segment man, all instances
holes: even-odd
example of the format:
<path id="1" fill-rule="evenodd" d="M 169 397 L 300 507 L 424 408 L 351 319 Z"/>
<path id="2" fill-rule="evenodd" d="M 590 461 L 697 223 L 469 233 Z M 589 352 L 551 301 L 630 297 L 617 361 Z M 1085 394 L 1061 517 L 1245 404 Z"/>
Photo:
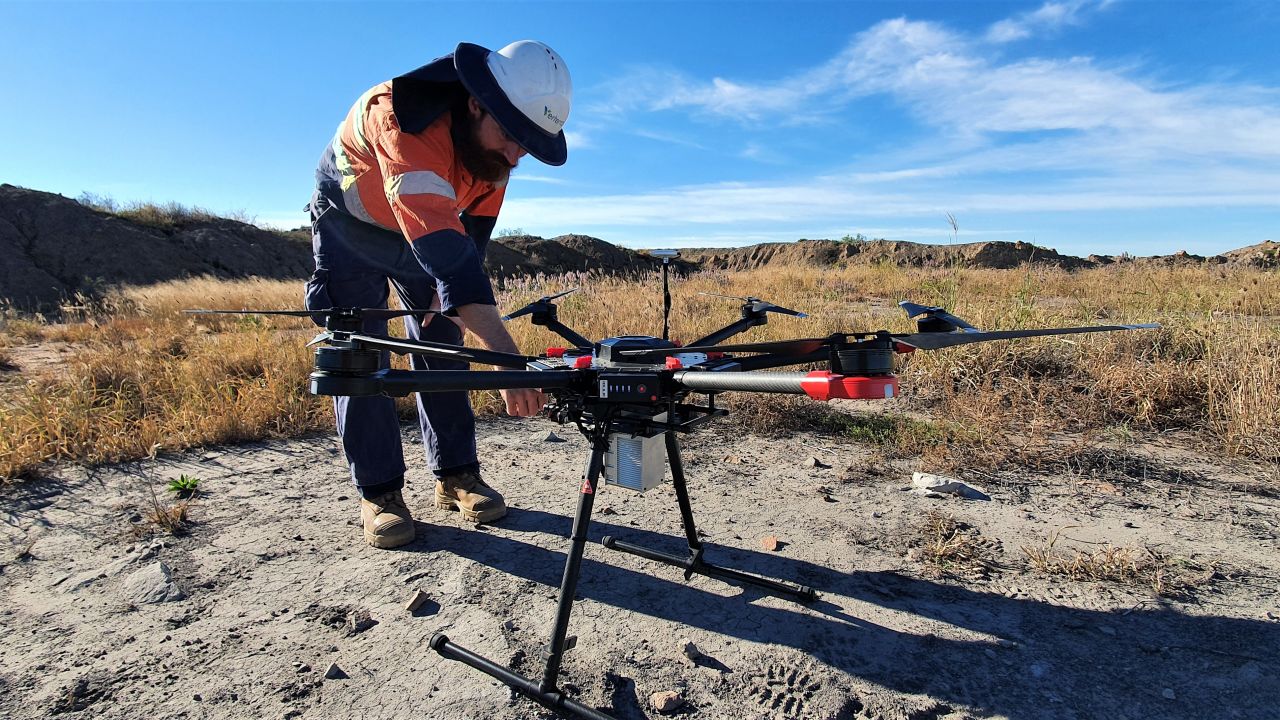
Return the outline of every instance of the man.
<path id="1" fill-rule="evenodd" d="M 562 165 L 568 156 L 562 127 L 570 109 L 572 86 L 564 61 L 543 43 L 521 40 L 496 52 L 461 42 L 453 53 L 365 92 L 352 107 L 320 161 L 311 209 L 316 270 L 307 285 L 307 309 L 338 307 L 386 307 L 391 283 L 405 308 L 441 310 L 423 320 L 404 318 L 410 338 L 459 344 L 467 328 L 490 350 L 518 352 L 501 322 L 482 260 L 502 202 L 509 173 L 526 153 L 549 165 Z M 360 496 L 365 540 L 376 548 L 393 548 L 414 540 L 414 523 L 402 497 L 405 469 L 397 417 L 391 397 L 335 397 L 337 427 Z M 474 522 L 490 522 L 507 514 L 504 498 L 481 479 L 476 454 L 474 418 L 466 392 L 417 394 L 418 413 L 428 463 L 436 477 L 435 504 Z M 540 391 L 503 390 L 506 411 L 513 416 L 533 416 L 545 402 Z M 413 369 L 466 369 L 466 363 L 413 357 Z M 366 321 L 364 331 L 385 333 L 386 321 Z"/>

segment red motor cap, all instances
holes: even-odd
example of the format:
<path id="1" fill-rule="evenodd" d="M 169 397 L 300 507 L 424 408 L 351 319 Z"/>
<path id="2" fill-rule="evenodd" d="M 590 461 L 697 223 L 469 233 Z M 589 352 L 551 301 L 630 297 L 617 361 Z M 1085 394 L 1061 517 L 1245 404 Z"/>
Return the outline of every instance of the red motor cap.
<path id="1" fill-rule="evenodd" d="M 665 368 L 669 370 L 674 370 L 681 369 L 683 366 L 679 358 L 668 356 L 665 361 Z"/>
<path id="2" fill-rule="evenodd" d="M 892 398 L 898 394 L 898 384 L 896 376 L 891 375 L 875 376 L 845 376 L 831 373 L 827 371 L 812 371 L 801 381 L 804 392 L 813 399 L 821 401 L 828 401 L 832 399 L 862 399 L 867 400 Z"/>
<path id="3" fill-rule="evenodd" d="M 715 351 L 711 352 L 706 353 L 708 360 L 720 359 L 725 358 L 726 354 L 722 352 Z"/>
<path id="4" fill-rule="evenodd" d="M 592 356 L 580 356 L 574 360 L 573 367 L 575 369 L 581 369 L 590 368 L 592 365 Z"/>
<path id="5" fill-rule="evenodd" d="M 548 347 L 546 350 L 546 357 L 551 358 L 562 358 L 565 354 L 567 349 L 563 347 Z"/>

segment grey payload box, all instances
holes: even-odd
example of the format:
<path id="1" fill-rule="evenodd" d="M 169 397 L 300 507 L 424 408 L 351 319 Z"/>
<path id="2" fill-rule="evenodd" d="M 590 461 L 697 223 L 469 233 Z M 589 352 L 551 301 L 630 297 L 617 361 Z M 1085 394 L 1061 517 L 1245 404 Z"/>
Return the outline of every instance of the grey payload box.
<path id="1" fill-rule="evenodd" d="M 647 437 L 614 434 L 610 437 L 609 448 L 604 459 L 603 476 L 606 485 L 615 485 L 639 492 L 654 488 L 663 482 L 667 468 L 665 438 L 663 434 Z"/>

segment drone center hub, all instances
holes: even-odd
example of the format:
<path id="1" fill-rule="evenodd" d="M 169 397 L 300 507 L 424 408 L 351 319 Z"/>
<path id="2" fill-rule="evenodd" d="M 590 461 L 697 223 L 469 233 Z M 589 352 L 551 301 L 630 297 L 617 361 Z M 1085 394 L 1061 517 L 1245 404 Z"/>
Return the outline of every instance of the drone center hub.
<path id="1" fill-rule="evenodd" d="M 664 350 L 677 347 L 672 341 L 647 336 L 622 336 L 605 339 L 597 345 L 596 360 L 601 366 L 618 368 L 653 367 L 654 363 L 650 360 L 635 360 L 623 355 L 621 351 L 650 350 Z"/>

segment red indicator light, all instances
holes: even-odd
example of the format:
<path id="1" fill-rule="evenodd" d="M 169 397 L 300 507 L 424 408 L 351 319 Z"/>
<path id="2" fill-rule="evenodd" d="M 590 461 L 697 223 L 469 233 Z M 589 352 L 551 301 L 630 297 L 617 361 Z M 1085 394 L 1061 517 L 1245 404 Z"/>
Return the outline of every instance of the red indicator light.
<path id="1" fill-rule="evenodd" d="M 637 392 L 642 393 L 647 391 L 647 387 L 643 384 L 639 384 L 637 387 Z"/>

